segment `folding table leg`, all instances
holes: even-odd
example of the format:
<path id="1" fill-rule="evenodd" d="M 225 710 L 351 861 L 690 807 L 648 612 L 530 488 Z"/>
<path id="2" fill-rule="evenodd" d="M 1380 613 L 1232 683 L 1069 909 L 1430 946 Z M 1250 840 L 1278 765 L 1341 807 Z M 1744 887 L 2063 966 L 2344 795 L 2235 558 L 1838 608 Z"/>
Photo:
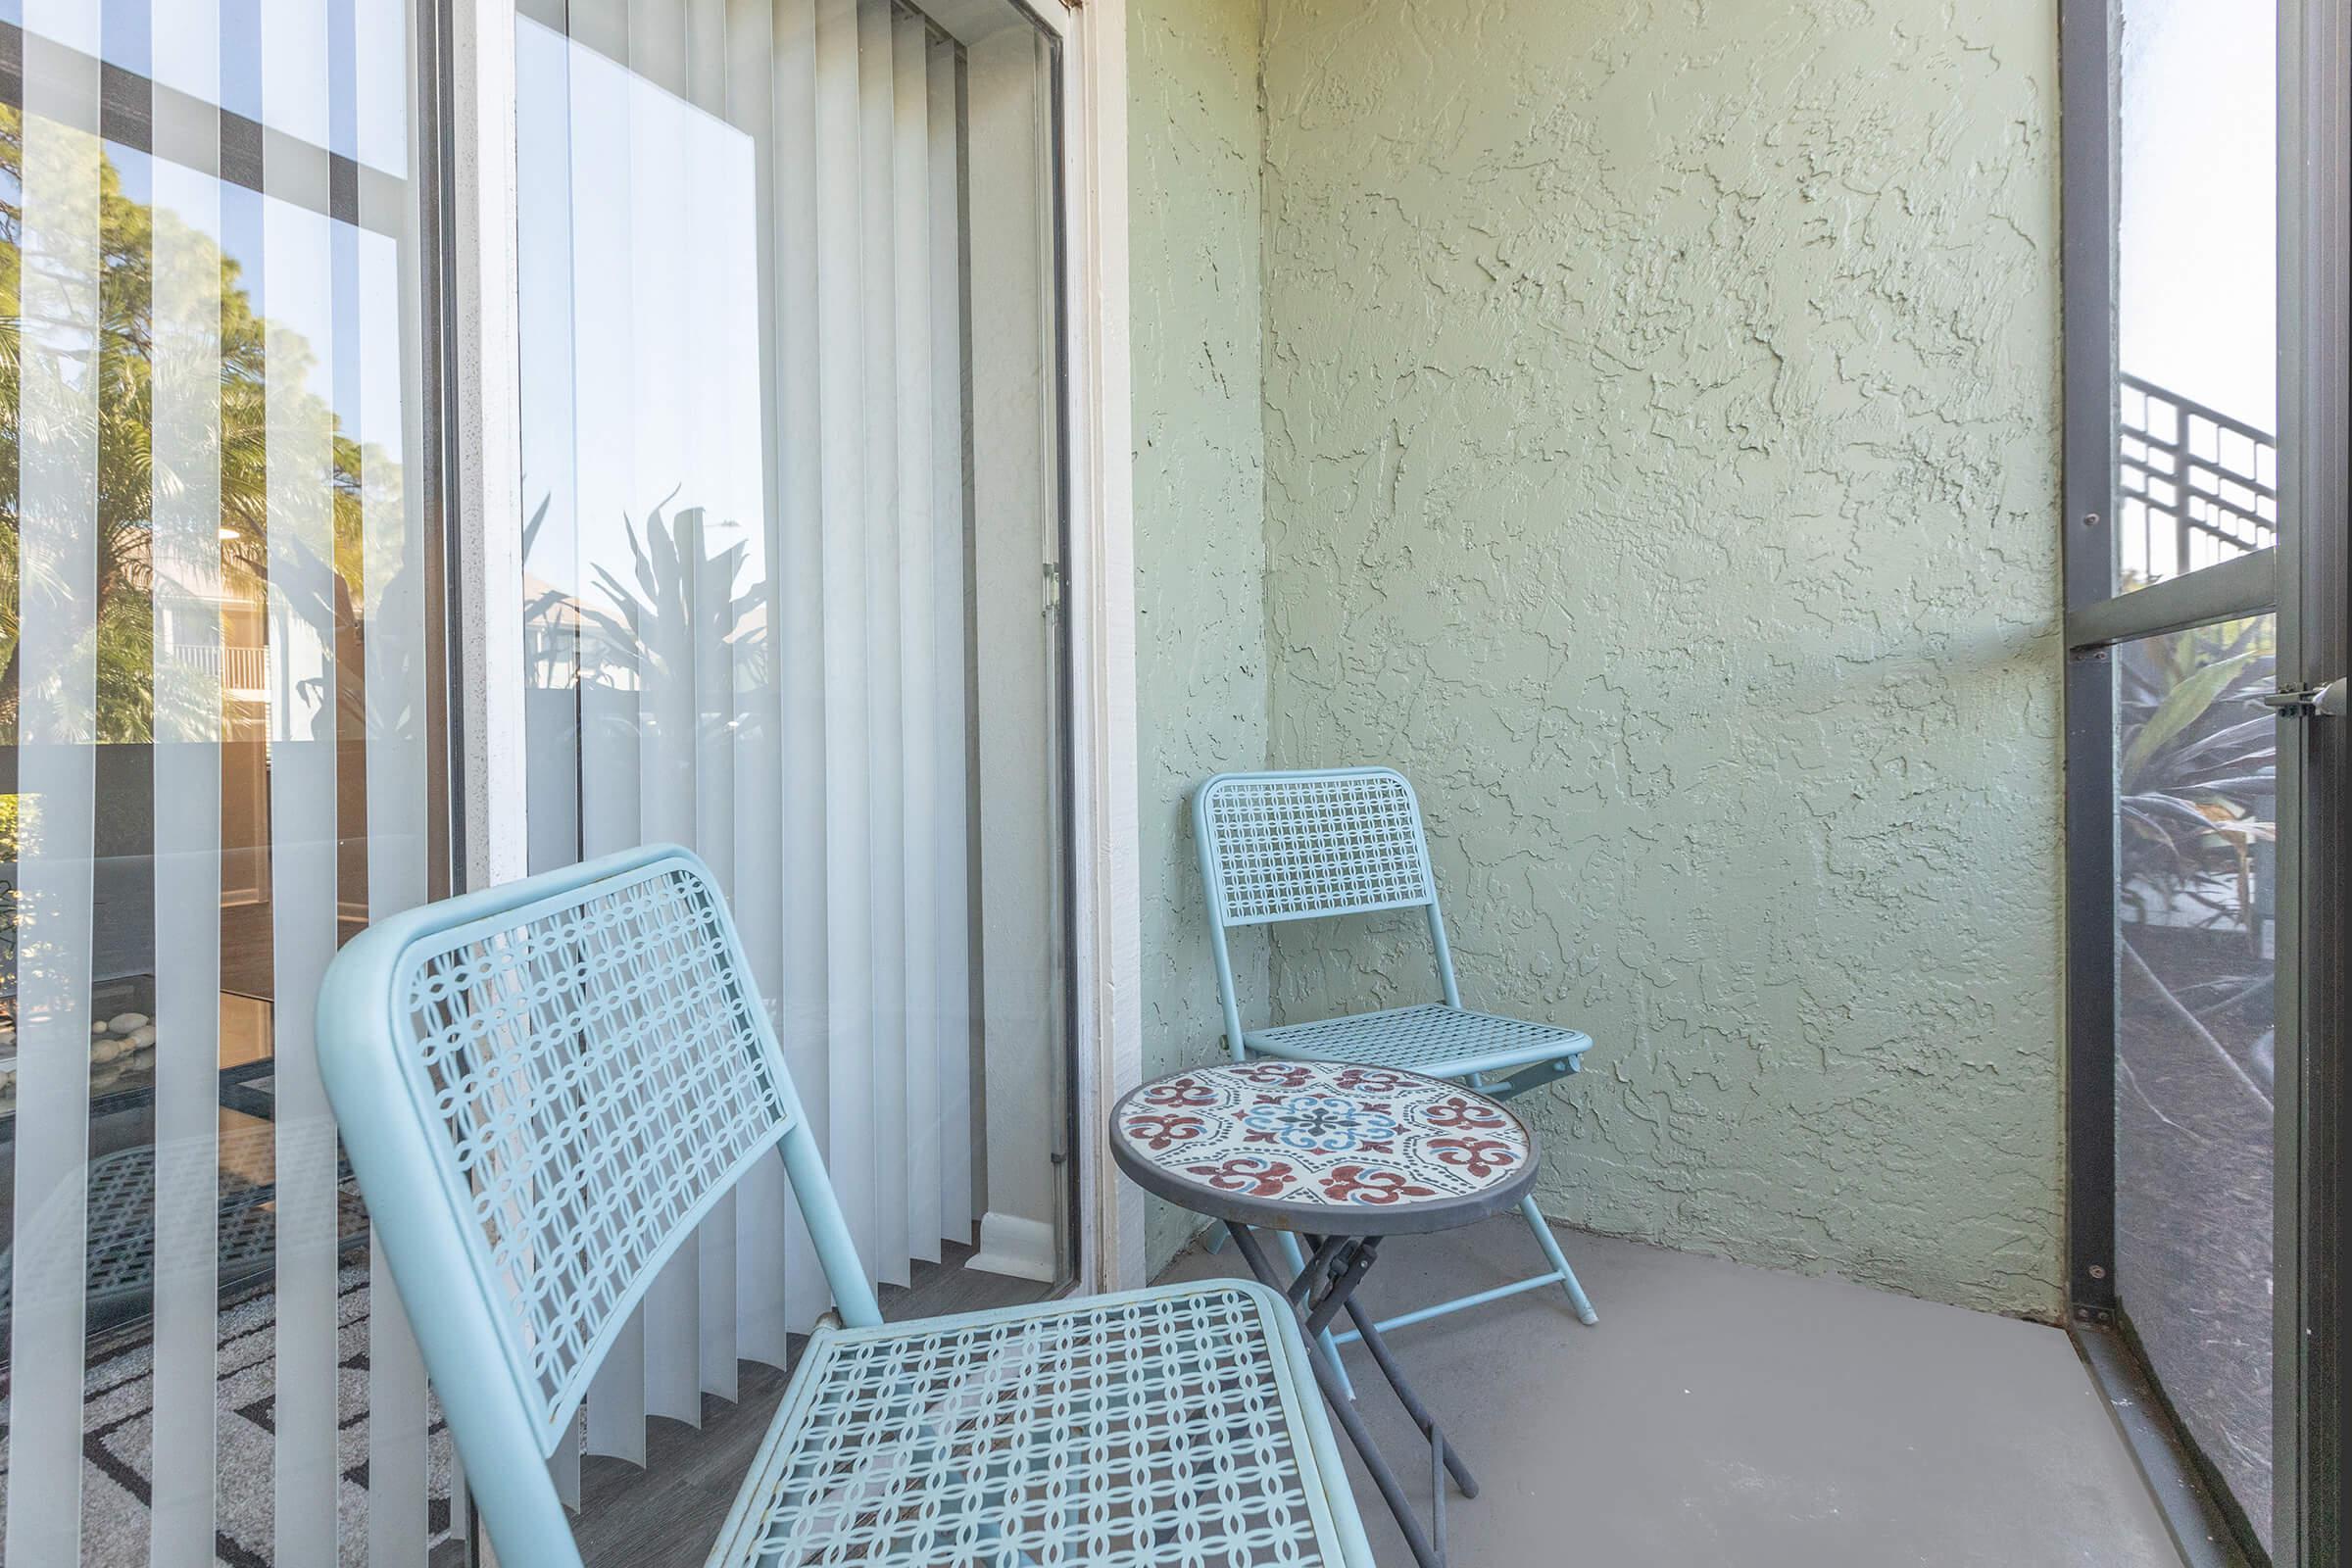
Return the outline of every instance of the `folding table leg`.
<path id="1" fill-rule="evenodd" d="M 1351 1400 L 1354 1396 L 1352 1384 L 1340 1358 L 1337 1346 L 1327 1326 L 1316 1335 L 1317 1341 L 1334 1371 L 1344 1396 Z M 1290 1231 L 1275 1231 L 1275 1237 L 1295 1279 L 1307 1267 L 1298 1238 Z"/>
<path id="2" fill-rule="evenodd" d="M 1389 1350 L 1370 1314 L 1352 1298 L 1352 1293 L 1345 1302 L 1345 1308 L 1356 1326 L 1362 1342 L 1386 1377 L 1401 1404 L 1432 1446 L 1466 1497 L 1478 1496 L 1479 1484 L 1455 1449 L 1446 1443 L 1441 1428 L 1414 1392 Z M 1443 1507 L 1442 1487 L 1439 1492 L 1439 1507 Z"/>
<path id="3" fill-rule="evenodd" d="M 1357 1452 L 1396 1520 L 1419 1568 L 1445 1568 L 1443 1525 L 1445 1506 L 1442 1481 L 1436 1491 L 1436 1516 L 1441 1528 L 1434 1544 L 1376 1444 L 1340 1373 L 1338 1358 L 1326 1332 L 1309 1336 L 1309 1360 L 1328 1406 Z M 1248 1226 L 1233 1222 L 1228 1229 L 1238 1249 L 1258 1280 L 1298 1303 L 1298 1286 L 1305 1283 L 1312 1311 L 1302 1312 L 1310 1330 L 1348 1300 L 1369 1259 L 1359 1257 L 1334 1286 L 1335 1299 L 1316 1300 L 1303 1262 L 1289 1280 L 1279 1274 Z M 1451 1471 L 1468 1495 L 1475 1495 L 1477 1485 L 1406 1388 L 1392 1361 L 1383 1366 L 1407 1410 L 1432 1438 L 1434 1463 Z M 1335 1252 L 1318 1243 L 1315 1266 L 1324 1267 Z M 1297 1241 L 1282 1232 L 1296 1255 Z"/>

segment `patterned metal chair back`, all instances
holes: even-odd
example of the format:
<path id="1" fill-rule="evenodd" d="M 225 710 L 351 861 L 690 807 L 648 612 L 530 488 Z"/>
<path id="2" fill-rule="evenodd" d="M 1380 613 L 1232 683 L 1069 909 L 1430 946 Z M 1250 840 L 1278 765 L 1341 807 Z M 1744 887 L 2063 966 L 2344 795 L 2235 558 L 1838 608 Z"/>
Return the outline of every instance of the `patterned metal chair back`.
<path id="1" fill-rule="evenodd" d="M 546 1467 L 519 1454 L 551 1454 L 567 1432 L 593 1374 L 661 1267 L 749 1167 L 778 1144 L 845 1320 L 879 1321 L 722 898 L 702 863 L 686 850 L 656 846 L 434 905 L 381 921 L 345 947 L 331 966 L 318 1003 L 319 1064 L 361 1187 L 481 1502 L 521 1527 L 501 1540 L 550 1540 L 546 1563 L 577 1562 Z"/>
<path id="2" fill-rule="evenodd" d="M 1440 988 L 1446 1004 L 1461 1005 L 1418 803 L 1408 780 L 1391 767 L 1228 773 L 1212 777 L 1195 793 L 1196 841 L 1209 908 L 1212 946 L 1231 1053 L 1236 1060 L 1247 1059 L 1227 937 L 1230 928 L 1418 907 L 1425 909 Z"/>
<path id="3" fill-rule="evenodd" d="M 1206 782 L 1196 797 L 1196 823 L 1212 919 L 1227 927 L 1435 905 L 1436 893 L 1418 803 L 1407 780 L 1390 768 L 1222 774 Z"/>

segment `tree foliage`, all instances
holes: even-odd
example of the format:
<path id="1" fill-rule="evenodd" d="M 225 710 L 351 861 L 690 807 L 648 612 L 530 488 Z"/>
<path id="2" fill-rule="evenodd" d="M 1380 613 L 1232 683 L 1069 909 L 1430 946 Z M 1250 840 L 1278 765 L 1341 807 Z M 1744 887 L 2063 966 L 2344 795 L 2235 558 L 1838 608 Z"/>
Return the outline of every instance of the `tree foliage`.
<path id="1" fill-rule="evenodd" d="M 158 500 L 220 486 L 220 580 L 203 588 L 210 602 L 259 604 L 266 598 L 270 549 L 286 560 L 301 547 L 284 528 L 271 540 L 268 428 L 274 399 L 278 420 L 325 431 L 332 471 L 318 476 L 332 496 L 332 593 L 320 603 L 290 602 L 281 590 L 278 611 L 309 623 L 329 646 L 355 645 L 363 576 L 363 510 L 399 505 L 399 466 L 380 448 L 363 448 L 313 385 L 318 357 L 303 334 L 258 312 L 241 261 L 180 216 L 127 194 L 119 159 L 142 157 L 102 146 L 98 170 L 98 311 L 95 322 L 34 324 L 64 349 L 24 354 L 27 282 L 75 264 L 25 251 L 23 209 L 24 111 L 0 105 L 0 744 L 15 743 L 20 701 L 19 608 L 23 529 L 20 476 L 27 452 L 49 442 L 96 452 L 96 568 L 95 593 L 95 741 L 144 743 L 155 735 L 153 516 Z M 160 464 L 155 437 L 154 370 L 159 358 L 195 353 L 218 376 L 219 423 L 181 436 Z M 218 331 L 182 320 L 157 320 L 156 301 L 202 297 L 202 276 L 159 274 L 159 267 L 218 272 Z M 74 431 L 61 421 L 87 416 L 86 373 L 96 375 L 96 430 Z M 38 300 L 54 300 L 87 281 L 53 274 Z M 280 472 L 281 493 L 302 487 L 306 476 Z M 81 348 L 95 337 L 95 365 Z"/>

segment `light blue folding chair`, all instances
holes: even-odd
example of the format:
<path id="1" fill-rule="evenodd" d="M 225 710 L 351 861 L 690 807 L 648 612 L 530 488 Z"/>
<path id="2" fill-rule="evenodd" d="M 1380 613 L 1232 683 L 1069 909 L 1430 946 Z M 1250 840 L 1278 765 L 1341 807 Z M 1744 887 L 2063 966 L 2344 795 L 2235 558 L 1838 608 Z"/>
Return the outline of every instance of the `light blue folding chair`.
<path id="1" fill-rule="evenodd" d="M 1494 1098 L 1507 1099 L 1574 1073 L 1592 1041 L 1580 1031 L 1472 1010 L 1462 1006 L 1416 797 L 1405 777 L 1391 768 L 1364 767 L 1327 770 L 1238 772 L 1213 776 L 1195 793 L 1195 825 L 1228 1044 L 1237 1062 L 1253 1054 L 1376 1065 L 1466 1082 Z M 1268 1028 L 1244 1028 L 1226 935 L 1232 928 L 1417 907 L 1425 910 L 1442 1001 Z M 1532 1196 L 1521 1209 L 1549 1267 L 1543 1273 L 1377 1322 L 1383 1332 L 1557 1283 L 1581 1321 L 1591 1325 L 1597 1316 Z M 1279 1238 L 1298 1268 L 1296 1239 Z"/>
<path id="2" fill-rule="evenodd" d="M 318 1056 L 352 1162 L 502 1568 L 581 1568 L 546 1460 L 568 1437 L 591 1377 L 656 1274 L 722 1194 L 777 1145 L 841 1320 L 815 1329 L 709 1562 L 718 1565 L 1370 1564 L 1370 1556 L 1294 1314 L 1275 1292 L 1220 1280 L 886 1326 L 849 1235 L 724 905 L 699 860 L 676 848 L 651 847 L 387 918 L 342 949 L 318 1000 Z"/>

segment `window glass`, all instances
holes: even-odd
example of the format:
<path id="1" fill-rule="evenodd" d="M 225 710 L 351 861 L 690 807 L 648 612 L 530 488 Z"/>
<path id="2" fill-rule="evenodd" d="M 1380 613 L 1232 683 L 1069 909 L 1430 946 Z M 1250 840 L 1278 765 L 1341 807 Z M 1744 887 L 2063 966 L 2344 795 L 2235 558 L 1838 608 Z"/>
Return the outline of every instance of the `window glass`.
<path id="1" fill-rule="evenodd" d="M 1070 1272 L 1063 1134 L 1067 1074 L 1060 623 L 1043 588 L 1060 549 L 1051 46 L 1012 5 L 956 4 L 947 21 L 889 0 L 793 0 L 723 8 L 680 0 L 579 0 L 527 7 L 517 22 L 528 833 L 534 870 L 660 839 L 691 845 L 724 886 L 862 1259 L 879 1283 L 916 1286 L 962 1267 L 1035 1294 Z M 809 1245 L 774 1172 L 763 1168 L 687 1250 L 639 1314 L 643 1343 L 609 1363 L 589 1400 L 588 1450 L 626 1453 L 642 1442 L 642 1415 L 699 1408 L 698 1365 L 774 1362 L 828 1304 Z M 728 1312 L 716 1317 L 697 1272 L 720 1256 L 734 1272 Z"/>
<path id="2" fill-rule="evenodd" d="M 0 74 L 0 266 L 8 334 L 0 366 L 0 1318 L 8 1383 L 5 1558 L 26 1564 L 177 1559 L 320 1565 L 360 1539 L 416 1565 L 448 1531 L 447 1467 L 413 1341 L 370 1248 L 311 1053 L 314 997 L 336 947 L 372 920 L 446 891 L 447 841 L 423 345 L 412 11 L 399 0 L 284 0 L 263 12 L 238 0 L 24 0 L 5 28 L 12 71 Z"/>
<path id="3" fill-rule="evenodd" d="M 2215 5 L 2203 0 L 2125 0 L 2121 7 L 2120 197 L 2117 250 L 2117 357 L 2121 370 L 2115 578 L 2119 592 L 2140 588 L 2275 544 L 2278 529 L 2276 9 L 2269 3 Z"/>

